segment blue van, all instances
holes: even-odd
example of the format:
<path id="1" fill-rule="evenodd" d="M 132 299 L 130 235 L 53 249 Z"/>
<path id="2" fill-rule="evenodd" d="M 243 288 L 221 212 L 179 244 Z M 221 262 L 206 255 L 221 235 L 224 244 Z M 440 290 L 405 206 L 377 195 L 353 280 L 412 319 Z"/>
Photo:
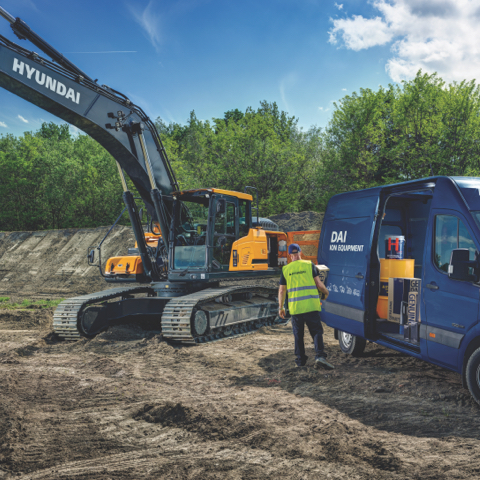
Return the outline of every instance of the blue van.
<path id="1" fill-rule="evenodd" d="M 326 286 L 330 292 L 328 301 L 323 301 L 322 320 L 333 329 L 343 352 L 353 355 L 361 355 L 367 340 L 460 373 L 463 381 L 476 401 L 480 404 L 480 255 L 480 178 L 466 177 L 432 177 L 423 179 L 340 194 L 331 198 L 327 206 L 319 242 L 318 263 L 329 267 Z M 385 237 L 398 235 L 405 236 L 405 258 L 414 259 L 415 278 L 421 279 L 418 336 L 410 339 L 402 333 L 401 327 L 378 317 L 376 310 L 380 289 L 380 259 L 385 257 Z"/>

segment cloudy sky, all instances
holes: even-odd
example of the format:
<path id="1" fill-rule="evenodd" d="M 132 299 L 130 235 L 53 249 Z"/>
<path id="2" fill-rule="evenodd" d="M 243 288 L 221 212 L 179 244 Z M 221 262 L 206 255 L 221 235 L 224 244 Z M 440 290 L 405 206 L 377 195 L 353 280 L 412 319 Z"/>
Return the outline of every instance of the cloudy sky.
<path id="1" fill-rule="evenodd" d="M 418 70 L 436 72 L 447 81 L 480 78 L 480 0 L 376 0 L 368 2 L 360 0 L 337 1 L 319 0 L 130 0 L 105 1 L 81 0 L 0 0 L 0 5 L 11 14 L 22 19 L 36 32 L 92 77 L 125 94 L 147 112 L 151 118 L 161 117 L 167 122 L 185 123 L 192 109 L 203 121 L 222 116 L 226 110 L 258 106 L 261 100 L 274 101 L 282 108 L 299 119 L 299 125 L 306 129 L 313 125 L 324 127 L 332 115 L 332 102 L 362 88 L 372 88 L 412 78 Z M 24 131 L 37 130 L 43 121 L 61 121 L 4 90 L 0 90 L 0 134 L 21 135 Z M 0 18 L 0 33 L 26 48 L 39 49 L 24 41 L 19 41 L 10 30 L 8 22 Z"/>

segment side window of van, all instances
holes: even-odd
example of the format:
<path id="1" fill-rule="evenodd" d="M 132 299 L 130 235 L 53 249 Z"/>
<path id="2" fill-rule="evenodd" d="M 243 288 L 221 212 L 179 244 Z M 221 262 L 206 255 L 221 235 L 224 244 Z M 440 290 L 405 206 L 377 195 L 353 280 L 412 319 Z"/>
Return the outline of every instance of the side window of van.
<path id="1" fill-rule="evenodd" d="M 448 267 L 452 251 L 458 248 L 468 248 L 470 252 L 469 260 L 474 260 L 476 250 L 475 245 L 463 222 L 456 217 L 451 215 L 437 215 L 435 219 L 435 263 L 438 268 L 444 272 L 448 272 Z"/>

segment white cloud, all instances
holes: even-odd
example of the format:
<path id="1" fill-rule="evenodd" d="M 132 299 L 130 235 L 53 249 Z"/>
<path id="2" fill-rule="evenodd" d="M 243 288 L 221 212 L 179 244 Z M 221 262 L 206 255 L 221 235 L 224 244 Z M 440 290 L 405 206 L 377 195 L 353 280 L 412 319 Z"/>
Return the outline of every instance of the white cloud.
<path id="1" fill-rule="evenodd" d="M 0 121 L 0 127 L 8 128 L 7 124 L 3 122 Z"/>
<path id="2" fill-rule="evenodd" d="M 138 9 L 135 5 L 128 5 L 129 9 L 135 20 L 140 26 L 144 29 L 148 36 L 150 41 L 158 52 L 161 41 L 160 16 L 153 11 L 154 2 L 150 1 L 143 11 Z"/>
<path id="3" fill-rule="evenodd" d="M 22 116 L 20 115 L 19 114 L 17 118 L 21 120 L 21 121 L 25 123 L 29 123 L 29 121 Z"/>
<path id="4" fill-rule="evenodd" d="M 342 88 L 342 91 L 347 91 L 347 89 L 346 88 Z"/>
<path id="5" fill-rule="evenodd" d="M 334 6 L 336 7 L 340 10 L 344 9 L 343 8 L 343 4 L 337 4 L 335 1 Z"/>
<path id="6" fill-rule="evenodd" d="M 319 110 L 323 112 L 326 112 L 330 110 L 330 108 L 318 107 Z"/>
<path id="7" fill-rule="evenodd" d="M 332 20 L 334 26 L 330 31 L 330 43 L 335 44 L 340 41 L 346 48 L 357 51 L 375 46 L 391 44 L 391 56 L 386 63 L 386 71 L 394 81 L 413 78 L 419 69 L 431 73 L 436 72 L 447 81 L 480 78 L 480 31 L 477 26 L 480 19 L 480 6 L 476 0 L 374 0 L 373 5 L 378 11 L 380 15 L 373 18 L 366 18 L 360 15 L 354 15 L 350 18 Z"/>

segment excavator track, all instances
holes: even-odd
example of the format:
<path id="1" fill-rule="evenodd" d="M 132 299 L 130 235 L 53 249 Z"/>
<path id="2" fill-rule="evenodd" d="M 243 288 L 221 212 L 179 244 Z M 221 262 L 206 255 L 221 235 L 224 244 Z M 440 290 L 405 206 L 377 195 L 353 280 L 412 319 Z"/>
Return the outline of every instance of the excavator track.
<path id="1" fill-rule="evenodd" d="M 194 344 L 206 342 L 232 335 L 233 336 L 266 326 L 274 324 L 277 319 L 277 301 L 267 297 L 276 297 L 277 289 L 260 287 L 256 285 L 247 286 L 225 287 L 208 289 L 180 297 L 171 299 L 164 308 L 161 321 L 163 337 L 180 344 Z M 218 322 L 214 327 L 206 328 L 205 332 L 197 333 L 194 329 L 194 320 L 196 312 L 204 312 L 207 316 L 210 312 L 208 308 L 216 301 L 219 303 L 220 313 L 225 319 L 230 314 L 234 314 L 234 310 L 240 311 L 240 315 L 235 319 L 219 325 Z M 250 294 L 256 298 L 265 297 L 264 302 L 260 303 L 246 300 L 228 302 L 228 298 L 240 294 Z M 248 305 L 252 305 L 249 312 Z M 218 310 L 213 312 L 219 314 Z"/>
<path id="2" fill-rule="evenodd" d="M 68 340 L 78 340 L 86 336 L 82 331 L 80 325 L 80 315 L 85 307 L 92 304 L 107 301 L 114 298 L 138 293 L 153 292 L 152 288 L 143 286 L 145 287 L 123 287 L 110 289 L 95 293 L 72 298 L 65 300 L 58 305 L 53 316 L 53 330 L 59 337 Z"/>

